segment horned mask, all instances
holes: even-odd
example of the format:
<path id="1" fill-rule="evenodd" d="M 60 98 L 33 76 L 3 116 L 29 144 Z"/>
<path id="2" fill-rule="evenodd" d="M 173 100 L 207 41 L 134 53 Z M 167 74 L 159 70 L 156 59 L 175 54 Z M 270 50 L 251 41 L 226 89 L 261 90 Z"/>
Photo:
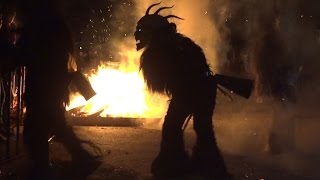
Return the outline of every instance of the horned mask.
<path id="1" fill-rule="evenodd" d="M 150 10 L 155 6 L 159 5 L 162 2 L 158 2 L 160 3 L 153 4 L 147 8 L 145 15 L 139 20 L 136 27 L 136 31 L 134 34 L 137 44 L 137 50 L 139 50 L 143 48 L 148 45 L 150 40 L 156 31 L 162 28 L 166 28 L 170 26 L 170 24 L 168 20 L 170 18 L 177 18 L 183 20 L 183 19 L 177 16 L 174 15 L 162 16 L 158 14 L 163 10 L 173 8 L 173 6 L 169 7 L 162 7 L 158 9 L 155 13 L 151 14 L 150 15 Z"/>

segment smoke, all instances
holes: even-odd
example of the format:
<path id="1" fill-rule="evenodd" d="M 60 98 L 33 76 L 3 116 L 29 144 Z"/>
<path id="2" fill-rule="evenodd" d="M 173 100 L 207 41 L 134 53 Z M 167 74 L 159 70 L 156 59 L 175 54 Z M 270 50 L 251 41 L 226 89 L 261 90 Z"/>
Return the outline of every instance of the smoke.
<path id="1" fill-rule="evenodd" d="M 287 66 L 295 70 L 298 77 L 297 81 L 300 92 L 310 96 L 307 92 L 311 89 L 316 90 L 315 94 L 319 94 L 319 89 L 318 68 L 320 67 L 319 60 L 320 55 L 319 50 L 319 21 L 320 17 L 319 12 L 313 8 L 318 6 L 320 2 L 311 0 L 305 1 L 292 0 L 272 1 L 244 0 L 239 1 L 229 0 L 217 0 L 209 3 L 211 20 L 219 33 L 215 33 L 221 37 L 216 37 L 222 45 L 224 51 L 215 50 L 217 62 L 222 71 L 230 71 L 237 76 L 244 73 L 257 80 L 260 76 L 264 76 L 264 86 L 269 86 L 273 79 L 280 78 L 275 75 L 271 75 L 272 72 L 276 71 L 279 66 Z M 255 55 L 257 49 L 266 52 L 266 49 L 262 49 L 259 45 L 268 43 L 269 41 L 284 49 L 282 52 L 274 47 L 278 52 L 271 52 L 262 58 Z M 265 39 L 268 33 L 273 34 L 271 38 Z M 286 56 L 282 59 L 278 56 Z"/>
<path id="2" fill-rule="evenodd" d="M 318 120 L 320 115 L 316 107 L 319 107 L 320 92 L 319 73 L 320 63 L 319 22 L 320 18 L 319 13 L 315 11 L 314 7 L 319 6 L 319 1 L 301 1 L 295 0 L 269 1 L 247 0 L 238 1 L 230 0 L 218 0 L 213 2 L 211 17 L 225 47 L 224 52 L 220 52 L 217 60 L 223 71 L 230 71 L 237 75 L 245 74 L 256 80 L 256 84 L 261 84 L 264 91 L 256 93 L 249 101 L 236 100 L 232 103 L 227 103 L 223 100 L 218 99 L 215 117 L 215 127 L 217 131 L 217 138 L 221 148 L 226 152 L 234 154 L 256 155 L 263 158 L 259 160 L 293 171 L 299 170 L 301 171 L 315 169 L 314 159 L 319 159 L 320 144 L 316 138 L 320 135 L 317 129 L 320 125 Z M 287 126 L 294 125 L 294 140 L 296 144 L 296 148 L 294 152 L 270 156 L 264 151 L 268 149 L 268 137 L 270 133 L 272 121 L 281 121 L 281 119 L 273 119 L 274 96 L 273 92 L 265 93 L 266 89 L 274 86 L 273 82 L 288 83 L 291 81 L 296 88 L 298 102 L 289 108 L 296 113 L 289 124 L 283 126 L 283 131 L 287 130 Z M 286 79 L 279 73 L 282 67 L 286 67 L 291 74 L 291 78 Z M 258 96 L 263 98 L 263 103 L 257 103 Z M 259 56 L 255 55 L 259 49 Z M 218 60 L 225 58 L 223 62 Z M 236 68 L 242 66 L 241 70 Z"/>

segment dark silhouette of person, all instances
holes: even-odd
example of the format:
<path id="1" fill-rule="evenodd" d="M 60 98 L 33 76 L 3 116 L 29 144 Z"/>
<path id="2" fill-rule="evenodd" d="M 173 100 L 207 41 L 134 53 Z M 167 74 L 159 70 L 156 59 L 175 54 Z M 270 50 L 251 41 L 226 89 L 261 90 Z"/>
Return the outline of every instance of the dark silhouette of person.
<path id="1" fill-rule="evenodd" d="M 45 179 L 50 177 L 49 168 L 49 154 L 48 139 L 49 133 L 55 135 L 56 139 L 62 143 L 71 154 L 73 166 L 77 168 L 77 175 L 87 175 L 92 169 L 91 165 L 95 162 L 93 156 L 86 151 L 81 145 L 81 141 L 76 136 L 70 126 L 66 124 L 65 113 L 65 106 L 68 101 L 68 86 L 70 82 L 70 77 L 68 71 L 68 58 L 73 55 L 73 41 L 67 26 L 55 7 L 54 1 L 46 0 L 20 0 L 17 4 L 18 17 L 22 25 L 21 36 L 17 43 L 17 57 L 22 65 L 26 66 L 27 71 L 25 83 L 26 83 L 25 97 L 26 105 L 26 118 L 24 122 L 24 130 L 23 135 L 25 144 L 33 162 L 33 169 L 32 178 L 37 179 Z"/>
<path id="2" fill-rule="evenodd" d="M 142 71 L 147 85 L 150 90 L 157 93 L 166 93 L 172 97 L 163 124 L 160 152 L 152 164 L 151 171 L 155 177 L 180 177 L 192 170 L 194 174 L 206 177 L 224 179 L 229 177 L 223 158 L 219 150 L 215 137 L 212 120 L 213 113 L 215 105 L 216 91 L 216 84 L 211 81 L 212 73 L 201 48 L 190 39 L 181 34 L 177 33 L 175 23 L 168 23 L 168 18 L 180 18 L 174 15 L 169 15 L 165 17 L 158 14 L 161 10 L 170 8 L 172 7 L 162 7 L 153 14 L 149 14 L 150 9 L 161 3 L 150 5 L 145 15 L 138 21 L 134 35 L 137 42 L 137 50 L 144 49 L 141 58 L 140 67 Z M 194 122 L 194 129 L 197 135 L 197 141 L 192 153 L 192 157 L 190 159 L 184 148 L 183 133 L 182 127 L 186 120 L 192 114 Z"/>
<path id="3" fill-rule="evenodd" d="M 260 96 L 268 98 L 273 113 L 271 121 L 271 126 L 269 131 L 266 149 L 265 149 L 268 153 L 275 154 L 291 152 L 295 150 L 295 122 L 294 124 L 295 118 L 294 107 L 297 100 L 297 83 L 300 71 L 299 55 L 297 54 L 298 50 L 296 50 L 286 42 L 291 34 L 283 29 L 289 24 L 285 24 L 284 19 L 286 17 L 281 17 L 275 9 L 275 12 L 268 17 L 261 20 L 262 35 L 253 48 L 254 49 L 253 57 L 255 58 L 256 80 L 256 93 Z"/>

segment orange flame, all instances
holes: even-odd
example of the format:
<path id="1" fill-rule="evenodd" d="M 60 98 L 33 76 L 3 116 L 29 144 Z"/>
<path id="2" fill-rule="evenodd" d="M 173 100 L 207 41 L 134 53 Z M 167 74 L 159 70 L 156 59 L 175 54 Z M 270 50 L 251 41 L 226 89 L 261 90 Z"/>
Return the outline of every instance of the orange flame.
<path id="1" fill-rule="evenodd" d="M 78 107 L 82 115 L 86 116 L 98 113 L 102 117 L 112 116 L 113 117 L 123 117 L 158 118 L 162 117 L 165 113 L 167 104 L 166 101 L 168 97 L 162 95 L 149 93 L 139 70 L 139 61 L 140 53 L 135 50 L 130 50 L 120 54 L 122 60 L 120 63 L 110 62 L 101 63 L 97 71 L 86 75 L 97 95 L 86 102 L 84 98 L 79 94 L 72 94 L 70 98 L 70 105 L 66 108 L 68 111 Z"/>

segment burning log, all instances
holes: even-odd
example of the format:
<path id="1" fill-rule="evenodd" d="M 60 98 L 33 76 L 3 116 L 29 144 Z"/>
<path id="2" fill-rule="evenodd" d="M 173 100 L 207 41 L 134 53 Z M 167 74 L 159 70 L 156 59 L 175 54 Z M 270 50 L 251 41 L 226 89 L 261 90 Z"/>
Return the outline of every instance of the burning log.
<path id="1" fill-rule="evenodd" d="M 73 126 L 105 126 L 124 127 L 138 127 L 142 126 L 147 122 L 157 122 L 161 120 L 161 118 L 156 118 L 152 119 L 148 118 L 141 118 L 121 117 L 102 117 L 98 116 L 78 117 L 71 117 L 71 116 L 67 118 L 68 125 L 69 124 Z"/>
<path id="2" fill-rule="evenodd" d="M 71 116 L 69 117 L 73 116 L 82 117 L 83 116 L 87 116 L 87 113 L 86 112 L 82 112 L 81 109 L 84 108 L 84 104 L 83 106 L 76 107 L 72 109 L 68 110 L 68 116 Z"/>
<path id="3" fill-rule="evenodd" d="M 93 114 L 86 114 L 88 113 L 82 111 L 82 108 L 86 107 L 84 106 L 79 106 L 68 111 L 66 116 L 68 124 L 72 125 L 73 126 L 106 126 L 127 127 L 137 127 L 142 126 L 147 123 L 155 122 L 159 122 L 162 118 L 149 118 L 129 117 L 111 117 L 113 116 L 101 117 L 100 115 L 103 110 L 104 112 L 104 108 L 99 111 Z"/>

